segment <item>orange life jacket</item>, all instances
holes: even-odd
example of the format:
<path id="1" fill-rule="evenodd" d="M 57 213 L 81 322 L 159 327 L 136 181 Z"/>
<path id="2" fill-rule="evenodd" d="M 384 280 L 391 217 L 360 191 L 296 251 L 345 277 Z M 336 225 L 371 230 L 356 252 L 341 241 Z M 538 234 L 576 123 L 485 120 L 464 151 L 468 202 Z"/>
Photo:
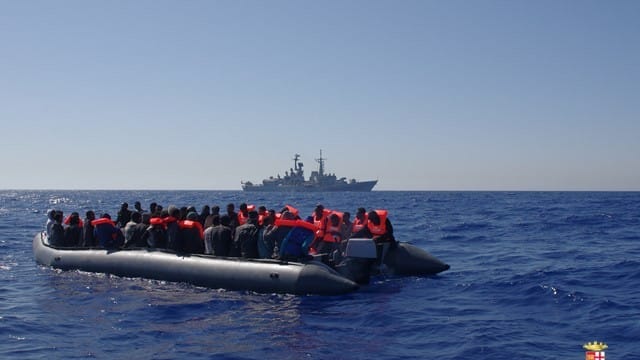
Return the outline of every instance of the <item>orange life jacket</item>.
<path id="1" fill-rule="evenodd" d="M 324 209 L 321 217 L 319 218 L 316 217 L 315 210 L 312 214 L 313 222 L 317 229 L 316 234 L 316 238 L 321 240 L 324 236 L 328 218 L 328 216 L 331 212 L 332 211 L 328 209 Z"/>
<path id="2" fill-rule="evenodd" d="M 69 215 L 64 219 L 63 224 L 68 225 L 70 224 L 71 219 L 71 215 Z M 78 225 L 79 227 L 83 227 L 83 220 L 79 218 L 79 222 Z"/>
<path id="3" fill-rule="evenodd" d="M 164 228 L 165 223 L 163 218 L 158 217 L 154 217 L 150 219 L 150 224 L 153 225 L 163 225 Z"/>
<path id="4" fill-rule="evenodd" d="M 179 227 L 182 229 L 189 229 L 196 228 L 199 230 L 199 234 L 201 239 L 204 240 L 204 230 L 202 226 L 199 221 L 191 220 L 184 220 L 179 222 Z"/>
<path id="5" fill-rule="evenodd" d="M 291 220 L 277 219 L 275 224 L 276 226 L 297 227 L 301 227 L 305 228 L 314 232 L 317 230 L 317 227 L 313 224 L 309 222 L 299 219 Z"/>
<path id="6" fill-rule="evenodd" d="M 238 221 L 239 225 L 242 225 L 246 223 L 248 219 L 248 212 L 255 210 L 255 205 L 247 205 L 247 215 L 244 215 L 242 211 L 239 211 L 237 217 L 238 215 Z"/>
<path id="7" fill-rule="evenodd" d="M 388 211 L 386 210 L 374 210 L 378 215 L 380 219 L 380 223 L 379 225 L 375 225 L 369 220 L 368 219 L 367 226 L 368 228 L 374 237 L 382 235 L 386 233 L 386 221 L 388 213 Z"/>
<path id="8" fill-rule="evenodd" d="M 106 218 L 100 218 L 98 219 L 92 220 L 91 223 L 94 227 L 95 226 L 103 224 L 110 224 L 115 227 L 115 223 L 110 219 Z"/>
<path id="9" fill-rule="evenodd" d="M 342 232 L 343 213 L 338 211 L 331 211 L 329 215 L 326 216 L 326 224 L 325 231 L 323 236 L 322 241 L 333 243 L 336 242 L 340 242 L 342 239 Z M 333 226 L 331 222 L 331 217 L 333 214 L 337 215 L 339 220 L 337 226 Z"/>
<path id="10" fill-rule="evenodd" d="M 364 219 L 362 222 L 357 216 L 352 224 L 352 233 L 354 234 L 362 230 L 367 226 L 368 220 L 367 214 L 365 213 Z"/>

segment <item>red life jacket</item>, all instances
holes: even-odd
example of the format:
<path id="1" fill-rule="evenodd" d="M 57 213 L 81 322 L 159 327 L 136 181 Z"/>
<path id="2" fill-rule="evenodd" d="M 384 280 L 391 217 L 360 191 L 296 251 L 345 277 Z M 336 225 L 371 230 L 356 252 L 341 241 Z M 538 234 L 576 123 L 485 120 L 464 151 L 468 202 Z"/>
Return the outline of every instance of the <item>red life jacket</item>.
<path id="1" fill-rule="evenodd" d="M 380 219 L 380 223 L 379 225 L 375 225 L 369 220 L 368 219 L 367 226 L 368 228 L 374 237 L 380 236 L 386 233 L 386 221 L 388 213 L 388 211 L 386 210 L 374 210 L 378 215 Z"/>
<path id="2" fill-rule="evenodd" d="M 179 227 L 182 229 L 189 229 L 196 228 L 199 230 L 199 234 L 201 239 L 204 240 L 204 230 L 202 226 L 199 221 L 191 220 L 184 220 L 179 222 Z"/>
<path id="3" fill-rule="evenodd" d="M 329 215 L 326 216 L 326 224 L 325 231 L 323 236 L 322 241 L 333 243 L 336 242 L 340 242 L 342 239 L 342 231 L 343 213 L 338 211 L 332 211 Z M 331 217 L 333 214 L 337 215 L 339 220 L 337 226 L 333 226 L 331 222 Z"/>

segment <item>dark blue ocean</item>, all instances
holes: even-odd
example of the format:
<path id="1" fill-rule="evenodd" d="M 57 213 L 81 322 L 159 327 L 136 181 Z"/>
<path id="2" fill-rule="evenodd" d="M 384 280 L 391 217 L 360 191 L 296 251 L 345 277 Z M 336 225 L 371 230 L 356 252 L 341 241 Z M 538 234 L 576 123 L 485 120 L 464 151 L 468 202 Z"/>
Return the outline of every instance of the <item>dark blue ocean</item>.
<path id="1" fill-rule="evenodd" d="M 225 191 L 0 191 L 0 359 L 96 358 L 101 359 L 209 359 L 214 358 L 251 359 L 584 359 L 583 343 L 595 340 L 608 343 L 607 359 L 640 359 L 640 192 L 387 192 L 299 194 L 265 194 Z M 261 294 L 195 287 L 191 285 L 72 271 L 62 272 L 35 264 L 31 247 L 32 237 L 44 227 L 48 207 L 83 213 L 89 209 L 116 214 L 120 203 L 140 200 L 146 209 L 150 202 L 194 206 L 247 202 L 277 209 L 288 203 L 298 207 L 303 214 L 310 213 L 318 201 L 327 207 L 354 213 L 357 207 L 388 209 L 397 239 L 419 246 L 451 265 L 450 270 L 433 277 L 379 278 L 356 293 L 334 297 Z"/>

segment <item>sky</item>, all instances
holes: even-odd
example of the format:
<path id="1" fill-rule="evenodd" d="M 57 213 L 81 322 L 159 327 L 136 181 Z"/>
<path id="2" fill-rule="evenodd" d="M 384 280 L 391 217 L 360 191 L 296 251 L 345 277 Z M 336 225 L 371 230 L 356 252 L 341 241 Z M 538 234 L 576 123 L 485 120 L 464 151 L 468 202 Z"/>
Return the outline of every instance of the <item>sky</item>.
<path id="1" fill-rule="evenodd" d="M 0 189 L 154 189 L 241 190 L 241 181 L 259 182 L 268 176 L 282 174 L 293 166 L 293 156 L 300 153 L 307 175 L 318 166 L 314 160 L 322 149 L 327 171 L 351 179 L 380 181 L 374 190 L 640 190 L 640 0 L 444 1 L 422 0 L 235 1 L 93 0 L 31 1 L 0 0 Z"/>

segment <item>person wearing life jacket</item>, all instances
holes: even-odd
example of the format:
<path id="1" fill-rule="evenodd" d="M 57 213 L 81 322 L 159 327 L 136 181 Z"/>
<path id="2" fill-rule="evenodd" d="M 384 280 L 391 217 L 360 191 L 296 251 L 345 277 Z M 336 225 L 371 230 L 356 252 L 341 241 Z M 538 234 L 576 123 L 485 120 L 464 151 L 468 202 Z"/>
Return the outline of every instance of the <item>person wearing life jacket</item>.
<path id="1" fill-rule="evenodd" d="M 94 226 L 94 233 L 95 237 L 98 242 L 99 246 L 108 249 L 116 249 L 120 247 L 124 242 L 124 237 L 121 231 L 111 219 L 111 217 L 108 213 L 104 213 L 101 218 L 92 221 L 92 225 Z"/>
<path id="2" fill-rule="evenodd" d="M 182 250 L 187 253 L 198 254 L 204 254 L 204 230 L 198 219 L 197 214 L 192 211 L 187 214 L 187 219 L 179 222 L 180 229 L 179 234 L 179 238 L 184 247 Z"/>
<path id="3" fill-rule="evenodd" d="M 270 257 L 275 259 L 279 259 L 280 250 L 282 242 L 291 229 L 293 223 L 296 219 L 294 215 L 287 210 L 284 210 L 276 216 L 273 226 L 265 230 L 263 237 L 263 241 L 268 244 L 272 249 Z"/>
<path id="4" fill-rule="evenodd" d="M 393 235 L 393 228 L 387 216 L 388 214 L 387 210 L 375 210 L 369 212 L 367 218 L 368 216 L 367 228 L 371 235 L 371 236 L 377 244 L 384 243 L 395 243 L 395 239 Z"/>
<path id="5" fill-rule="evenodd" d="M 281 218 L 277 219 L 271 235 L 275 244 L 274 249 L 274 258 L 287 261 L 299 261 L 306 260 L 309 254 L 309 248 L 315 237 L 315 233 L 317 229 L 313 223 L 297 218 L 291 213 L 287 211 L 282 213 Z"/>
<path id="6" fill-rule="evenodd" d="M 330 210 L 324 208 L 323 204 L 318 204 L 314 210 L 312 214 L 312 221 L 318 230 L 317 229 L 316 236 L 316 241 L 322 239 L 324 236 L 327 223 L 328 217 L 331 212 Z"/>
<path id="7" fill-rule="evenodd" d="M 355 218 L 352 224 L 351 234 L 353 234 L 349 237 L 358 238 L 357 234 L 360 234 L 367 226 L 367 216 L 366 209 L 361 207 L 357 209 L 357 210 Z"/>
<path id="8" fill-rule="evenodd" d="M 166 225 L 165 227 L 164 219 L 160 217 L 156 214 L 151 217 L 143 235 L 141 241 L 143 246 L 147 246 L 151 248 L 166 248 L 167 244 Z"/>
<path id="9" fill-rule="evenodd" d="M 72 212 L 70 215 L 65 218 L 63 222 L 63 226 L 69 226 L 71 221 L 71 218 L 75 216 L 76 217 L 77 217 L 79 221 L 78 224 L 79 227 L 82 228 L 84 224 L 83 223 L 82 218 L 81 220 L 78 212 Z"/>
<path id="10" fill-rule="evenodd" d="M 82 228 L 80 225 L 80 218 L 78 212 L 74 212 L 67 218 L 69 219 L 68 226 L 64 230 L 64 246 L 69 247 L 77 247 L 81 245 L 82 241 Z"/>
<path id="11" fill-rule="evenodd" d="M 241 203 L 239 208 L 240 210 L 237 214 L 238 222 L 238 226 L 245 224 L 248 220 L 249 216 L 249 212 L 254 211 L 255 211 L 255 205 L 249 205 L 245 203 Z"/>
<path id="12" fill-rule="evenodd" d="M 266 207 L 261 205 L 261 206 L 258 207 L 258 222 L 259 226 L 262 226 L 264 222 L 264 220 L 269 214 Z"/>
<path id="13" fill-rule="evenodd" d="M 315 251 L 320 254 L 332 254 L 335 250 L 339 249 L 341 243 L 343 239 L 342 234 L 342 213 L 337 211 L 331 211 L 326 222 L 323 236 L 320 240 L 316 242 Z"/>

